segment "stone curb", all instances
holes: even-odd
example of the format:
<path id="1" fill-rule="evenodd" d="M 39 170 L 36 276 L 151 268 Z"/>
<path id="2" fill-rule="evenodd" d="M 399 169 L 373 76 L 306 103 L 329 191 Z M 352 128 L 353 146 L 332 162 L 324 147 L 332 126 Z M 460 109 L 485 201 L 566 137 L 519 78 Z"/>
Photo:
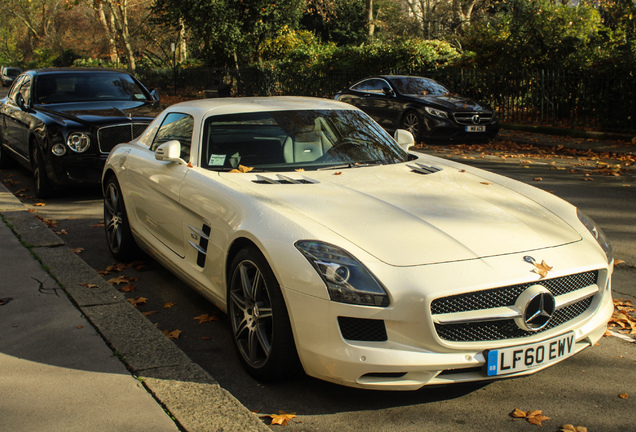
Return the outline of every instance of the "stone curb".
<path id="1" fill-rule="evenodd" d="M 236 431 L 272 431 L 228 392 L 219 386 L 213 377 L 192 361 L 158 329 L 127 301 L 125 297 L 79 257 L 68 248 L 64 242 L 22 204 L 4 185 L 0 183 L 0 213 L 10 225 L 13 231 L 64 289 L 79 310 L 83 313 L 129 370 L 141 379 L 147 389 L 172 416 L 180 427 L 187 432 Z"/>

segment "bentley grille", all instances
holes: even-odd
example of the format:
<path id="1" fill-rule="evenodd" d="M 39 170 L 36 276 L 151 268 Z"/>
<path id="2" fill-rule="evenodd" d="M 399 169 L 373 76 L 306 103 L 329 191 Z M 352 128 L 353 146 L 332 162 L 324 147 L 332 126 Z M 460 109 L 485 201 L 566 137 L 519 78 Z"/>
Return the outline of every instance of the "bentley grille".
<path id="1" fill-rule="evenodd" d="M 546 331 L 574 319 L 584 313 L 592 305 L 593 296 L 588 296 L 555 311 L 547 326 L 538 331 L 527 331 L 520 328 L 513 319 L 496 320 L 445 324 L 435 323 L 435 329 L 441 339 L 456 342 L 468 342 L 491 341 L 520 338 Z M 524 291 L 537 283 L 535 282 L 468 293 L 435 299 L 431 305 L 432 315 L 484 310 L 507 306 L 514 306 L 517 299 Z M 598 271 L 592 271 L 558 278 L 542 280 L 538 283 L 544 287 L 555 297 L 588 287 L 597 283 Z"/>
<path id="2" fill-rule="evenodd" d="M 126 143 L 139 136 L 145 130 L 148 125 L 147 123 L 131 123 L 127 124 L 117 125 L 103 127 L 98 130 L 97 136 L 99 148 L 102 153 L 109 153 L 117 144 Z"/>

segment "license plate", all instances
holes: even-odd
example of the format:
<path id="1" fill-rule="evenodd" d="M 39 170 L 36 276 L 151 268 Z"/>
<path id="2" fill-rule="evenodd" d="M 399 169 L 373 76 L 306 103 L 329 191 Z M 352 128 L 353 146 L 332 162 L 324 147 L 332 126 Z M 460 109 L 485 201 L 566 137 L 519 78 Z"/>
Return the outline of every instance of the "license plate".
<path id="1" fill-rule="evenodd" d="M 496 376 L 520 372 L 548 365 L 568 357 L 574 353 L 575 336 L 573 332 L 537 343 L 495 350 L 486 350 L 484 353 L 486 360 L 486 374 L 489 376 Z"/>
<path id="2" fill-rule="evenodd" d="M 466 126 L 465 128 L 466 132 L 485 132 L 486 128 L 486 126 L 482 125 L 478 126 Z"/>

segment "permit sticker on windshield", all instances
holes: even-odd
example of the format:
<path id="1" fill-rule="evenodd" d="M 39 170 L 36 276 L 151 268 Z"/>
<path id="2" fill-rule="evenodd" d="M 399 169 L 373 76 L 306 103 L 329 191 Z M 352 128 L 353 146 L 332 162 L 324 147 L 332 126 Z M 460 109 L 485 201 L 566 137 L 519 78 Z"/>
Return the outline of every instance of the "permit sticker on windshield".
<path id="1" fill-rule="evenodd" d="M 211 155 L 208 165 L 211 166 L 222 166 L 226 163 L 225 162 L 227 156 L 225 155 Z"/>

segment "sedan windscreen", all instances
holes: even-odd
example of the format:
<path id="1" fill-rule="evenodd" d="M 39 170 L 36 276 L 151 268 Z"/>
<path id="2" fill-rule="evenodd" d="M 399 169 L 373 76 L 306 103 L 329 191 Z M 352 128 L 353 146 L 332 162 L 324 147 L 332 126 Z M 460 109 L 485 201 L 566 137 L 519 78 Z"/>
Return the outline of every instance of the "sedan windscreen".
<path id="1" fill-rule="evenodd" d="M 204 129 L 201 166 L 214 170 L 232 170 L 240 165 L 263 170 L 287 170 L 328 168 L 342 165 L 351 167 L 370 164 L 392 164 L 406 161 L 408 156 L 383 129 L 362 112 L 351 110 L 293 110 L 221 115 L 207 118 Z"/>
<path id="2" fill-rule="evenodd" d="M 405 95 L 444 95 L 449 94 L 449 90 L 440 84 L 433 80 L 415 77 L 405 77 L 401 78 L 397 78 L 390 80 L 399 93 Z"/>
<path id="3" fill-rule="evenodd" d="M 35 100 L 39 104 L 48 104 L 93 101 L 149 101 L 148 97 L 132 78 L 126 74 L 102 73 L 97 72 L 85 73 L 70 73 L 66 72 L 62 74 L 43 74 L 37 78 Z"/>

